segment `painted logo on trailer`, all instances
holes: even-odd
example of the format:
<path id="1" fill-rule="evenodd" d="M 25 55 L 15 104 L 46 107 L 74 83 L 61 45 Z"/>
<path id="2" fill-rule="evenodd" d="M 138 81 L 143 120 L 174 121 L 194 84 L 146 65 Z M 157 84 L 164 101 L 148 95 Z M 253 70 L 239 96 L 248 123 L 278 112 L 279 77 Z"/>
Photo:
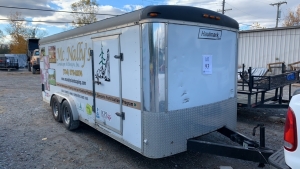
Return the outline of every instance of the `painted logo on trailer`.
<path id="1" fill-rule="evenodd" d="M 111 115 L 105 111 L 102 111 L 101 109 L 101 116 L 105 119 L 106 119 L 110 121 L 111 119 Z"/>
<path id="2" fill-rule="evenodd" d="M 107 51 L 106 57 L 105 59 L 105 55 L 103 51 L 103 46 L 101 42 L 101 51 L 99 55 L 100 59 L 99 66 L 100 64 L 100 67 L 96 72 L 95 76 L 96 80 L 96 82 L 99 82 L 100 79 L 105 79 L 105 81 L 110 81 L 110 52 L 108 48 Z"/>
<path id="3" fill-rule="evenodd" d="M 201 39 L 209 39 L 216 40 L 220 40 L 222 36 L 222 30 L 205 29 L 200 28 L 199 31 L 198 38 Z"/>
<path id="4" fill-rule="evenodd" d="M 82 107 L 82 104 L 80 102 L 78 106 L 77 104 L 77 109 L 83 112 L 84 111 Z"/>
<path id="5" fill-rule="evenodd" d="M 88 104 L 86 106 L 86 111 L 88 115 L 91 115 L 92 113 L 92 106 Z"/>

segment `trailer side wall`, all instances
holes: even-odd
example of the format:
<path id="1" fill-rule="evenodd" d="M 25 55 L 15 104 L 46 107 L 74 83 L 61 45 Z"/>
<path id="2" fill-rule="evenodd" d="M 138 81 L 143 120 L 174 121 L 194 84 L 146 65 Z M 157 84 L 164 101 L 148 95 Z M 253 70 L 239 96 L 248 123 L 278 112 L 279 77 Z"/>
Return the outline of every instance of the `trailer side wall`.
<path id="1" fill-rule="evenodd" d="M 140 48 L 139 25 L 135 25 L 100 33 L 91 34 L 87 36 L 76 37 L 41 45 L 40 50 L 46 51 L 41 60 L 41 81 L 45 88 L 43 95 L 43 100 L 49 103 L 53 94 L 58 93 L 62 93 L 74 100 L 80 121 L 81 121 L 107 134 L 117 140 L 137 151 L 141 153 L 141 113 L 140 106 L 141 102 L 140 67 Z M 92 58 L 89 54 L 93 49 L 94 57 L 95 76 L 102 65 L 106 68 L 106 73 L 110 74 L 110 79 L 92 77 Z M 93 84 L 96 88 L 96 99 L 95 112 L 92 111 L 93 101 Z M 125 112 L 125 120 L 123 120 L 114 113 L 119 112 Z M 123 61 L 118 60 L 114 56 L 123 53 Z M 95 81 L 99 80 L 102 84 L 97 84 L 93 83 L 93 78 Z M 118 101 L 121 96 L 123 100 L 123 105 Z M 115 111 L 111 111 L 111 107 L 117 107 Z M 111 44 L 113 42 L 117 43 Z"/>

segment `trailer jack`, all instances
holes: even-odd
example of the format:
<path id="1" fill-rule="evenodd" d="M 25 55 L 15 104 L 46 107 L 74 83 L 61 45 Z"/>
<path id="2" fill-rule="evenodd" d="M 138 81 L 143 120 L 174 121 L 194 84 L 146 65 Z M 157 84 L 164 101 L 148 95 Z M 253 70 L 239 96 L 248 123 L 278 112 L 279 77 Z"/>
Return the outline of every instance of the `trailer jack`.
<path id="1" fill-rule="evenodd" d="M 265 147 L 265 137 L 264 139 L 265 134 L 264 125 L 260 124 L 253 129 L 255 135 L 255 129 L 260 126 L 260 143 L 257 142 L 239 133 L 227 128 L 225 126 L 217 130 L 218 132 L 227 137 L 232 141 L 237 143 L 241 146 L 237 146 L 225 144 L 215 143 L 200 140 L 195 138 L 187 140 L 187 150 L 195 152 L 206 153 L 222 156 L 250 161 L 259 162 L 259 167 L 264 167 L 264 164 L 268 164 L 268 159 L 275 151 L 271 149 Z"/>

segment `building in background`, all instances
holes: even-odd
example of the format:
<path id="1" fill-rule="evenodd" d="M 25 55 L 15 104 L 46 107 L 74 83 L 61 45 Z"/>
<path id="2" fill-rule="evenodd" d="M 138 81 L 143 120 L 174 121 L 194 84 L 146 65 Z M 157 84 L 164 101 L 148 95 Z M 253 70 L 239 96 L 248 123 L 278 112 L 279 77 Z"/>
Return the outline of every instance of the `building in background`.
<path id="1" fill-rule="evenodd" d="M 257 68 L 263 67 L 268 69 L 268 64 L 273 63 L 280 62 L 284 62 L 288 69 L 289 69 L 288 65 L 300 61 L 300 26 L 296 26 L 294 27 L 284 27 L 267 29 L 263 29 L 244 31 L 240 31 L 239 34 L 238 60 L 238 67 L 242 67 L 244 63 L 246 68 L 250 67 Z"/>

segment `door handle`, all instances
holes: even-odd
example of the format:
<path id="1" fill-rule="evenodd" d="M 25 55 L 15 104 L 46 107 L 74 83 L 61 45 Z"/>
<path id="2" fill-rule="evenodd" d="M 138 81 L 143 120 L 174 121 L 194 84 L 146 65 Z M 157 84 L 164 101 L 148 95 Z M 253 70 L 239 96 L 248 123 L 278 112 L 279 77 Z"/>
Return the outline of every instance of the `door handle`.
<path id="1" fill-rule="evenodd" d="M 123 61 L 123 53 L 120 53 L 120 55 L 115 55 L 114 58 L 117 59 L 121 59 L 119 60 Z"/>
<path id="2" fill-rule="evenodd" d="M 100 85 L 102 83 L 99 81 L 94 81 L 95 84 Z"/>
<path id="3" fill-rule="evenodd" d="M 115 114 L 120 117 L 123 119 L 121 120 L 125 120 L 125 113 L 124 112 L 118 113 L 120 112 L 116 112 Z"/>

